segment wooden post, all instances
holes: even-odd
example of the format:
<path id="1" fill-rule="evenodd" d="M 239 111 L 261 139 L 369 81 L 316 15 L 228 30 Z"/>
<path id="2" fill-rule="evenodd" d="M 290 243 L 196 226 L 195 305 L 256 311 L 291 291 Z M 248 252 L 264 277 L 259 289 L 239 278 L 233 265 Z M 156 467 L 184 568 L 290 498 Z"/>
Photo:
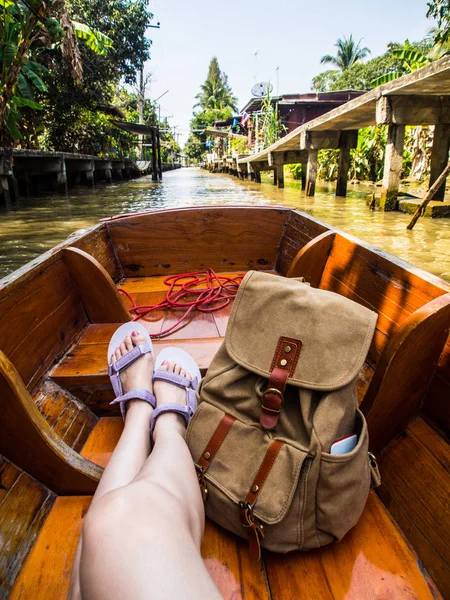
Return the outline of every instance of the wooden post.
<path id="1" fill-rule="evenodd" d="M 162 171 L 161 154 L 160 133 L 159 129 L 157 129 L 157 155 L 158 171 L 159 179 L 162 180 Z"/>
<path id="2" fill-rule="evenodd" d="M 421 204 L 416 211 L 412 219 L 407 227 L 408 230 L 412 230 L 420 216 L 424 214 L 426 207 L 433 197 L 438 189 L 440 188 L 450 172 L 450 163 L 449 161 L 444 170 L 430 189 L 423 200 Z"/>
<path id="3" fill-rule="evenodd" d="M 345 197 L 347 194 L 348 174 L 350 162 L 350 148 L 355 144 L 352 144 L 354 136 L 354 132 L 342 131 L 340 137 L 340 144 L 341 146 L 340 151 L 338 172 L 336 190 L 336 196 L 340 196 Z M 356 139 L 357 141 L 357 134 Z"/>
<path id="4" fill-rule="evenodd" d="M 253 167 L 255 176 L 255 182 L 261 184 L 261 173 L 259 168 L 255 167 Z"/>
<path id="5" fill-rule="evenodd" d="M 276 167 L 274 167 L 273 172 L 273 185 L 277 185 L 277 171 Z"/>
<path id="6" fill-rule="evenodd" d="M 315 196 L 315 189 L 317 173 L 318 155 L 318 150 L 309 150 L 308 153 L 307 171 L 306 184 L 306 192 L 307 196 Z"/>
<path id="7" fill-rule="evenodd" d="M 450 145 L 450 124 L 436 124 L 434 130 L 433 145 L 432 149 L 430 175 L 430 188 L 432 187 L 447 164 L 449 155 Z M 445 180 L 444 182 L 434 195 L 433 200 L 443 201 L 445 196 Z"/>
<path id="8" fill-rule="evenodd" d="M 152 133 L 151 137 L 152 141 L 152 181 L 157 181 L 158 179 L 157 166 L 157 152 L 156 133 L 155 128 L 152 128 Z"/>
<path id="9" fill-rule="evenodd" d="M 397 200 L 400 183 L 402 168 L 405 130 L 405 125 L 393 125 L 389 125 L 385 159 L 383 180 L 380 205 L 381 209 L 387 211 L 397 209 Z"/>
<path id="10" fill-rule="evenodd" d="M 301 163 L 302 167 L 301 172 L 301 188 L 303 191 L 306 190 L 307 170 L 307 161 L 305 160 L 304 159 Z"/>
<path id="11" fill-rule="evenodd" d="M 282 164 L 277 164 L 275 169 L 277 176 L 277 184 L 278 188 L 284 188 L 284 165 Z"/>

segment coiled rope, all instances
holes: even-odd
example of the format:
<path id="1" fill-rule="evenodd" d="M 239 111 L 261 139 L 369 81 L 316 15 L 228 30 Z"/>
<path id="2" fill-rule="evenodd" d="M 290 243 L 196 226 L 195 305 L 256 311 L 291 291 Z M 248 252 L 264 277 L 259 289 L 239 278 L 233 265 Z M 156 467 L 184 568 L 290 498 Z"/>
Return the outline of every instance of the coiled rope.
<path id="1" fill-rule="evenodd" d="M 150 313 L 157 310 L 172 309 L 186 309 L 182 317 L 172 326 L 156 334 L 150 334 L 154 338 L 160 338 L 166 336 L 182 324 L 194 310 L 205 313 L 211 313 L 226 307 L 236 295 L 243 276 L 229 277 L 217 274 L 211 267 L 206 270 L 175 275 L 167 277 L 164 282 L 169 288 L 164 299 L 156 305 L 137 305 L 131 295 L 124 288 L 118 288 L 119 292 L 123 293 L 130 301 L 132 305 L 129 311 L 133 317 L 133 321 L 144 319 Z"/>

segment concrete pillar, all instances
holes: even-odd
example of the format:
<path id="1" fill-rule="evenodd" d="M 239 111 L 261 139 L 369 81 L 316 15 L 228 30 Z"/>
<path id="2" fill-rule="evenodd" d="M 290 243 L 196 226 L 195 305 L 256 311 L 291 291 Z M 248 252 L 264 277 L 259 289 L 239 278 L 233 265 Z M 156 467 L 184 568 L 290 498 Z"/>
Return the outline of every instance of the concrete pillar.
<path id="1" fill-rule="evenodd" d="M 8 177 L 6 174 L 2 174 L 1 176 L 0 174 L 0 192 L 2 193 L 3 197 L 3 201 L 6 207 L 10 207 L 11 201 L 10 191 L 9 186 Z"/>
<path id="2" fill-rule="evenodd" d="M 66 167 L 64 159 L 62 159 L 61 162 L 60 167 L 60 171 L 57 172 L 57 186 L 58 192 L 66 194 L 68 193 L 67 178 Z"/>
<path id="3" fill-rule="evenodd" d="M 393 125 L 389 125 L 387 143 L 385 157 L 384 171 L 380 204 L 381 209 L 387 211 L 397 209 L 397 201 L 402 169 L 405 129 L 405 125 Z"/>
<path id="4" fill-rule="evenodd" d="M 261 174 L 260 169 L 254 167 L 255 181 L 255 182 L 260 184 L 261 182 Z"/>
<path id="5" fill-rule="evenodd" d="M 430 180 L 429 189 L 433 185 L 448 164 L 450 145 L 450 124 L 436 124 L 434 130 L 433 145 L 432 150 L 430 170 Z M 436 200 L 443 201 L 445 194 L 445 181 L 444 183 L 435 194 L 432 200 Z"/>
<path id="6" fill-rule="evenodd" d="M 273 185 L 277 185 L 277 171 L 276 166 L 273 170 Z"/>
<path id="7" fill-rule="evenodd" d="M 282 164 L 278 164 L 277 166 L 276 164 L 277 184 L 278 188 L 284 188 L 284 165 Z"/>
<path id="8" fill-rule="evenodd" d="M 350 162 L 350 148 L 343 147 L 340 150 L 339 162 L 337 179 L 336 190 L 336 196 L 340 196 L 345 197 L 347 194 L 348 174 Z"/>
<path id="9" fill-rule="evenodd" d="M 86 181 L 87 185 L 93 188 L 93 190 L 95 186 L 94 173 L 94 168 L 90 169 L 92 170 L 87 170 L 85 173 Z"/>
<path id="10" fill-rule="evenodd" d="M 315 190 L 317 174 L 318 156 L 318 150 L 309 150 L 308 153 L 307 171 L 306 182 L 306 196 L 315 196 Z"/>
<path id="11" fill-rule="evenodd" d="M 156 132 L 154 128 L 152 128 L 152 137 L 151 135 L 152 143 L 152 181 L 157 181 L 158 179 L 157 158 L 157 147 Z"/>
<path id="12" fill-rule="evenodd" d="M 112 181 L 112 173 L 111 169 L 108 169 L 108 168 L 104 170 L 104 173 L 105 179 L 107 183 L 111 183 Z"/>

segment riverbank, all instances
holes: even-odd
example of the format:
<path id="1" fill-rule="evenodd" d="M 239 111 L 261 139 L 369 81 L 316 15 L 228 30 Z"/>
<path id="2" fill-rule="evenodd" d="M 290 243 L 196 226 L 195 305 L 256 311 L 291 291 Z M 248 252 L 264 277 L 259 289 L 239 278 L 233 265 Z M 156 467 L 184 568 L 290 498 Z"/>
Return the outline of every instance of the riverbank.
<path id="1" fill-rule="evenodd" d="M 334 196 L 334 185 L 318 182 L 316 196 L 308 197 L 296 185 L 279 189 L 272 185 L 238 180 L 227 175 L 213 174 L 194 167 L 166 173 L 162 183 L 152 182 L 149 176 L 128 182 L 100 187 L 92 191 L 85 188 L 71 190 L 68 196 L 55 195 L 24 199 L 10 211 L 0 211 L 0 275 L 4 276 L 60 242 L 74 231 L 88 227 L 104 217 L 120 213 L 166 208 L 220 204 L 279 204 L 303 210 L 324 221 L 449 281 L 450 277 L 450 219 L 420 219 L 413 232 L 405 230 L 410 218 L 408 214 L 370 211 L 366 204 L 366 197 L 378 188 L 365 184 L 350 186 L 348 196 L 344 198 Z"/>

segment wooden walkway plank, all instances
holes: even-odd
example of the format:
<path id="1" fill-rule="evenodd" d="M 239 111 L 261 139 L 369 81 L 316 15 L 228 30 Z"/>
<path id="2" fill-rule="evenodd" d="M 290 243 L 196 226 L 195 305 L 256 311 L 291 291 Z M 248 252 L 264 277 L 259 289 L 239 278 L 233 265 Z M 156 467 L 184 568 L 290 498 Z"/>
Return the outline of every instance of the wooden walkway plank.
<path id="1" fill-rule="evenodd" d="M 69 587 L 72 567 L 84 517 L 89 507 L 91 500 L 90 496 L 58 497 L 39 534 L 36 543 L 27 559 L 11 593 L 10 600 L 66 600 Z"/>

